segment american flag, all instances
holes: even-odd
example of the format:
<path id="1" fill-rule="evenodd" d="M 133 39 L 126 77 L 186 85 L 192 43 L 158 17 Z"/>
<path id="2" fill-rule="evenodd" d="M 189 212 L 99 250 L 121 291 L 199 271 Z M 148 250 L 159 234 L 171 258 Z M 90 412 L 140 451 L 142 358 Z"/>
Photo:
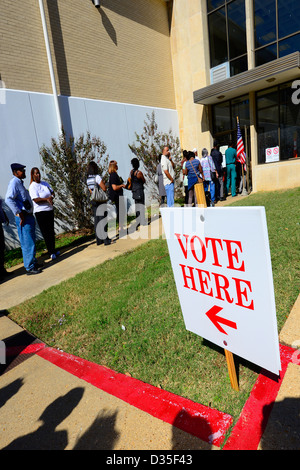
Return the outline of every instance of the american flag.
<path id="1" fill-rule="evenodd" d="M 237 124 L 237 159 L 241 164 L 245 164 L 246 162 L 246 155 L 245 153 L 243 140 L 239 124 L 239 121 Z"/>

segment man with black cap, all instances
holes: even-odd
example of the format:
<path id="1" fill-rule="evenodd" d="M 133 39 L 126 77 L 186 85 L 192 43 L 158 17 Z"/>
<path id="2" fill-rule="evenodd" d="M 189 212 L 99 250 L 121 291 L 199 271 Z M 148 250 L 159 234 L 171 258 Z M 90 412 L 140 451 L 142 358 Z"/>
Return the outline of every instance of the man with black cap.
<path id="1" fill-rule="evenodd" d="M 33 214 L 32 203 L 28 192 L 25 188 L 22 180 L 26 178 L 25 169 L 24 165 L 17 163 L 13 163 L 11 166 L 13 177 L 9 183 L 5 199 L 5 202 L 12 211 L 15 216 L 16 223 L 23 256 L 24 266 L 28 275 L 33 274 L 37 274 L 41 272 L 37 266 L 35 238 L 35 220 Z"/>

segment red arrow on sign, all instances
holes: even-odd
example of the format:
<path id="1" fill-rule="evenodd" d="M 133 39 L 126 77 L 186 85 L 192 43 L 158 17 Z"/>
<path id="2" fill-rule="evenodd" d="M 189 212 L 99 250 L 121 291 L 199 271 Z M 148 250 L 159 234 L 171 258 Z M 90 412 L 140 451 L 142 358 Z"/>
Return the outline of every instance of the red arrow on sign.
<path id="1" fill-rule="evenodd" d="M 227 335 L 226 331 L 220 326 L 220 323 L 235 329 L 237 329 L 237 325 L 233 322 L 224 318 L 217 316 L 217 314 L 224 308 L 216 306 L 213 306 L 210 310 L 205 313 L 208 317 L 220 332 L 225 334 Z"/>

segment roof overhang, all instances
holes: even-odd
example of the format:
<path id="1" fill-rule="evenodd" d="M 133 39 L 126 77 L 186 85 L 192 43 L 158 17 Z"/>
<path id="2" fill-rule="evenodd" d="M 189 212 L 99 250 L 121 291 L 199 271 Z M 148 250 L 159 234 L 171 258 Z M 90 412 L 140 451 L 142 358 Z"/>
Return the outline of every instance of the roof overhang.
<path id="1" fill-rule="evenodd" d="M 289 55 L 270 62 L 216 83 L 197 90 L 193 92 L 195 103 L 206 105 L 214 104 L 234 98 L 250 92 L 270 87 L 283 82 L 295 79 L 300 77 L 300 52 L 296 52 Z"/>

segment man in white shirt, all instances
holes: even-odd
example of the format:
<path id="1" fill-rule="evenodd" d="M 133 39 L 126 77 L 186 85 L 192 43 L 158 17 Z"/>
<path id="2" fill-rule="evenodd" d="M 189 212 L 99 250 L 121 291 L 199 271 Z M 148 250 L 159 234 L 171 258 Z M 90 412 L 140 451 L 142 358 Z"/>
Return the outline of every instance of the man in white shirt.
<path id="1" fill-rule="evenodd" d="M 191 151 L 195 154 L 195 159 L 198 159 L 200 162 L 200 157 L 199 159 L 197 148 L 195 148 Z"/>
<path id="2" fill-rule="evenodd" d="M 167 206 L 170 207 L 174 206 L 174 186 L 175 178 L 174 163 L 170 157 L 169 147 L 165 146 L 162 152 L 161 163 L 161 167 L 163 176 L 163 180 L 166 192 L 167 200 Z"/>

